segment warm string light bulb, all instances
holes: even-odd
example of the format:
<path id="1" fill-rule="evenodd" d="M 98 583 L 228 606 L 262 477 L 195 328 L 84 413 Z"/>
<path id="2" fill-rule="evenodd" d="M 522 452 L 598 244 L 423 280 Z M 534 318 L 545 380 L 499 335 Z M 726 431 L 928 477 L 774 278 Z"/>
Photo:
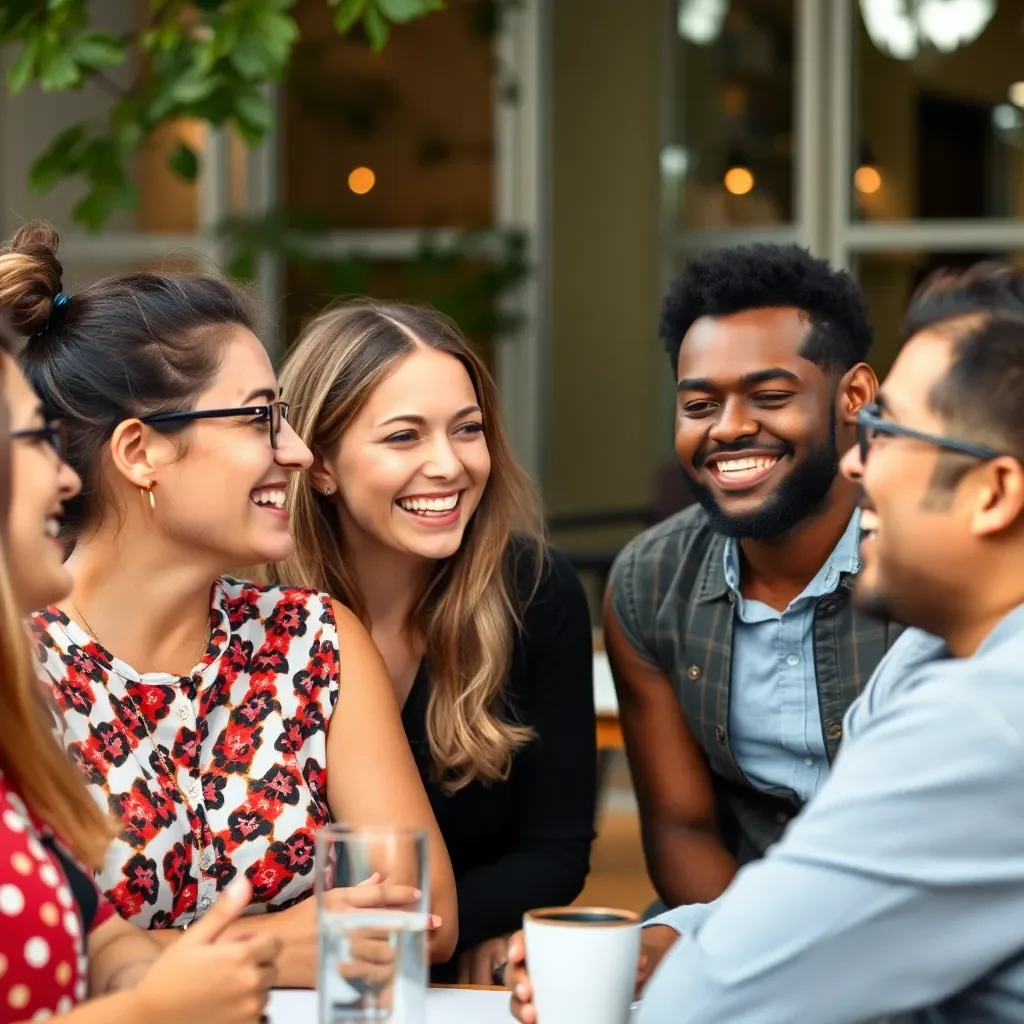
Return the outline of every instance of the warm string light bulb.
<path id="1" fill-rule="evenodd" d="M 723 181 L 726 190 L 733 195 L 744 195 L 748 193 L 754 188 L 755 180 L 753 173 L 749 168 L 741 166 L 732 166 L 725 173 Z"/>
<path id="2" fill-rule="evenodd" d="M 358 195 L 362 195 L 371 191 L 375 184 L 375 173 L 368 167 L 361 166 L 352 170 L 348 176 L 348 186 L 352 192 Z"/>
<path id="3" fill-rule="evenodd" d="M 869 195 L 875 193 L 881 188 L 882 182 L 881 174 L 876 167 L 866 164 L 857 168 L 854 175 L 854 186 L 860 193 Z"/>

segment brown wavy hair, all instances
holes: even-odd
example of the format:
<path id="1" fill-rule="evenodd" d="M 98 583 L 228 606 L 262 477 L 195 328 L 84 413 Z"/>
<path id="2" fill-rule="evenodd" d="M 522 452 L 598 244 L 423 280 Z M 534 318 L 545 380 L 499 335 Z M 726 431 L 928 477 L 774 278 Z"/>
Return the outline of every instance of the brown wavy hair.
<path id="1" fill-rule="evenodd" d="M 491 462 L 491 476 L 457 553 L 439 563 L 409 625 L 422 634 L 432 683 L 425 725 L 437 780 L 451 793 L 475 779 L 490 781 L 507 778 L 515 752 L 533 737 L 533 730 L 512 720 L 503 698 L 515 633 L 522 625 L 521 610 L 539 582 L 545 557 L 542 523 L 535 488 L 513 456 L 501 423 L 497 387 L 484 364 L 451 321 L 432 309 L 359 300 L 324 312 L 307 325 L 286 361 L 280 378 L 284 395 L 291 404 L 293 428 L 313 452 L 328 460 L 372 392 L 411 353 L 421 346 L 452 355 L 466 368 L 478 398 Z M 291 559 L 270 569 L 271 579 L 325 590 L 368 622 L 365 603 L 345 557 L 345 541 L 333 502 L 315 490 L 308 475 L 293 476 L 289 497 L 295 546 Z"/>
<path id="2" fill-rule="evenodd" d="M 108 846 L 116 831 L 113 824 L 89 796 L 81 776 L 53 735 L 53 719 L 44 686 L 35 675 L 27 637 L 9 573 L 7 524 L 12 490 L 10 470 L 10 411 L 0 389 L 0 524 L 2 531 L 0 566 L 0 723 L 0 768 L 31 811 L 48 824 L 84 865 L 96 870 L 103 866 Z M 5 323 L 0 321 L 0 350 L 8 356 L 15 354 L 15 339 Z M 10 361 L 0 357 L 0 386 Z"/>

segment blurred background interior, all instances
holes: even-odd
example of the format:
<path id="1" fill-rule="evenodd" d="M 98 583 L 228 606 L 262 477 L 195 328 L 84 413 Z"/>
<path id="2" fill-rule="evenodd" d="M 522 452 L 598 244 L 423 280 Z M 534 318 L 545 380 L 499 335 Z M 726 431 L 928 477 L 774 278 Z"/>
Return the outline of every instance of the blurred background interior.
<path id="1" fill-rule="evenodd" d="M 252 276 L 270 303 L 267 344 L 279 355 L 307 316 L 339 295 L 358 293 L 431 301 L 454 316 L 488 359 L 504 395 L 504 413 L 517 453 L 540 483 L 554 540 L 576 560 L 597 613 L 603 576 L 623 542 L 687 500 L 672 449 L 674 381 L 656 336 L 660 295 L 690 254 L 725 243 L 798 241 L 855 273 L 867 297 L 876 329 L 875 366 L 883 374 L 894 356 L 901 312 L 915 284 L 935 265 L 1024 255 L 1024 0 L 448 0 L 447 10 L 396 28 L 384 53 L 375 56 L 360 36 L 337 37 L 325 0 L 300 0 L 295 11 L 302 35 L 289 76 L 277 91 L 277 122 L 268 143 L 248 152 L 237 139 L 193 123 L 177 123 L 136 165 L 141 204 L 94 237 L 74 228 L 70 215 L 76 189 L 63 185 L 43 199 L 26 194 L 27 168 L 61 128 L 106 108 L 110 95 L 96 87 L 54 97 L 34 91 L 0 102 L 0 228 L 6 238 L 25 219 L 43 215 L 62 229 L 67 291 L 107 274 L 138 267 L 221 266 Z M 589 898 L 640 907 L 648 896 L 622 762 L 612 758 Z M 193 185 L 174 177 L 166 162 L 178 136 L 204 152 L 204 175 Z M 142 6 L 121 0 L 94 0 L 98 21 L 110 30 L 126 29 Z"/>

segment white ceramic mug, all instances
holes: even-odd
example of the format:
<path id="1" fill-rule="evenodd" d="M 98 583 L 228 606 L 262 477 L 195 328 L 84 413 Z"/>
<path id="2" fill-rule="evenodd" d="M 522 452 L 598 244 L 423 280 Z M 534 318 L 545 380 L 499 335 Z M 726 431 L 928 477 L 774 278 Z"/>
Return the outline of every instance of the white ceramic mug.
<path id="1" fill-rule="evenodd" d="M 539 1024 L 628 1024 L 634 991 L 640 944 L 640 923 L 638 914 L 630 911 L 601 908 L 569 906 L 531 911 L 524 915 L 524 924 L 527 964 Z"/>

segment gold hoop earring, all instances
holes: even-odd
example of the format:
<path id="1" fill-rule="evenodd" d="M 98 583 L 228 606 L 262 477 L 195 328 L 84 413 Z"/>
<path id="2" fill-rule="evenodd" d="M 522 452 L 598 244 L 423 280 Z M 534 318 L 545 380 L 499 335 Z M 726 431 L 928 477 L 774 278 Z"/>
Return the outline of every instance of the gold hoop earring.
<path id="1" fill-rule="evenodd" d="M 140 486 L 140 498 L 143 502 L 144 506 L 147 495 L 151 511 L 155 511 L 155 497 L 152 489 L 154 484 L 150 481 L 145 488 Z"/>

